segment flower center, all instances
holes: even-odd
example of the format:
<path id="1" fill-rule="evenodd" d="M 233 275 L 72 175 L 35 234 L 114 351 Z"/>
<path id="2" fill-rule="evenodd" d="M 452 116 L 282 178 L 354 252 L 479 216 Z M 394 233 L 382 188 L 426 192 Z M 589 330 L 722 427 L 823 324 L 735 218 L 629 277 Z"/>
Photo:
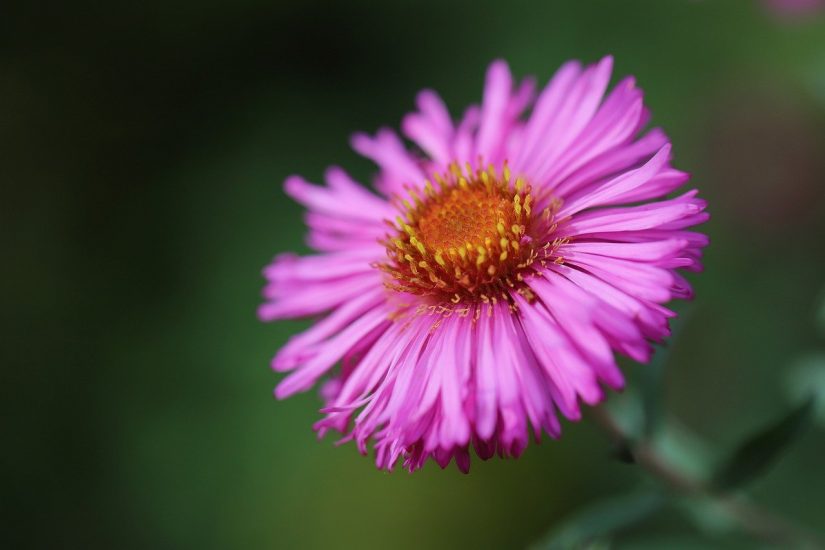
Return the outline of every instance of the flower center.
<path id="1" fill-rule="evenodd" d="M 421 241 L 427 249 L 447 251 L 465 246 L 474 249 L 479 245 L 485 244 L 487 239 L 499 241 L 497 229 L 499 222 L 507 229 L 515 222 L 511 199 L 507 193 L 496 187 L 489 190 L 478 186 L 468 186 L 464 189 L 453 188 L 446 191 L 442 196 L 438 197 L 421 212 L 418 222 L 418 230 Z"/>
<path id="2" fill-rule="evenodd" d="M 392 225 L 396 233 L 385 240 L 389 261 L 376 265 L 390 276 L 387 285 L 397 291 L 421 295 L 431 295 L 457 303 L 463 300 L 494 300 L 498 297 L 510 301 L 509 293 L 512 289 L 528 291 L 527 287 L 521 283 L 533 262 L 547 257 L 547 246 L 539 254 L 536 247 L 544 243 L 535 238 L 547 235 L 552 219 L 551 208 L 546 208 L 541 216 L 533 217 L 534 199 L 529 185 L 521 178 L 513 180 L 507 166 L 501 175 L 492 166 L 486 170 L 473 170 L 469 165 L 463 170 L 454 162 L 447 173 L 434 175 L 435 185 L 427 181 L 422 191 L 409 190 L 411 200 L 401 200 L 402 213 Z"/>

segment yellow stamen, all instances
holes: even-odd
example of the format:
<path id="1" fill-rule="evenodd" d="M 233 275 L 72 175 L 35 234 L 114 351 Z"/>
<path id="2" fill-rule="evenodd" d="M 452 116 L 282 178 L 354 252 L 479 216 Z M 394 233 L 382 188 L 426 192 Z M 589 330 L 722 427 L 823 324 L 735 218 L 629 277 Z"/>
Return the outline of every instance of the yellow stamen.
<path id="1" fill-rule="evenodd" d="M 388 286 L 401 292 L 436 296 L 443 304 L 478 301 L 495 304 L 500 299 L 508 303 L 511 311 L 515 311 L 509 292 L 525 288 L 525 277 L 534 273 L 533 262 L 560 261 L 555 249 L 563 244 L 560 240 L 548 241 L 548 228 L 554 229 L 554 215 L 559 203 L 552 198 L 542 215 L 533 220 L 532 214 L 535 203 L 529 184 L 519 176 L 512 182 L 513 175 L 506 161 L 499 169 L 493 165 L 484 166 L 480 158 L 475 169 L 469 164 L 450 163 L 447 172 L 434 174 L 417 190 L 410 187 L 407 198 L 399 198 L 395 203 L 402 211 L 391 226 L 397 234 L 386 236 L 388 260 L 376 266 L 386 274 Z M 549 243 L 549 248 L 542 250 L 531 243 Z M 480 314 L 476 308 L 474 318 Z"/>

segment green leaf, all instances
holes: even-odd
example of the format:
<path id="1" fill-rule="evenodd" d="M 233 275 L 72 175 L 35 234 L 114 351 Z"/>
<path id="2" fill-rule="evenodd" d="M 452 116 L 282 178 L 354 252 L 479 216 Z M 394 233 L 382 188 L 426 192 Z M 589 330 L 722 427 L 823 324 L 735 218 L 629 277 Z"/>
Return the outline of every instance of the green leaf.
<path id="1" fill-rule="evenodd" d="M 552 531 L 541 541 L 535 544 L 532 548 L 548 550 L 563 550 L 584 547 L 643 520 L 661 508 L 664 503 L 664 496 L 657 492 L 643 492 L 608 498 L 586 507 Z"/>
<path id="2" fill-rule="evenodd" d="M 631 447 L 631 442 L 627 440 L 623 440 L 615 445 L 610 455 L 617 460 L 625 464 L 635 464 L 636 460 Z"/>
<path id="3" fill-rule="evenodd" d="M 825 288 L 820 293 L 818 303 L 819 301 L 818 307 L 816 313 L 816 325 L 822 335 L 825 335 Z"/>
<path id="4" fill-rule="evenodd" d="M 674 507 L 681 510 L 686 517 L 703 533 L 713 538 L 737 532 L 739 528 L 737 523 L 726 503 L 722 500 L 708 495 L 693 495 L 686 497 L 677 497 L 673 499 Z"/>
<path id="5" fill-rule="evenodd" d="M 711 486 L 714 490 L 727 491 L 735 489 L 753 480 L 769 468 L 783 451 L 787 449 L 809 422 L 814 410 L 815 399 L 811 396 L 803 403 L 775 422 L 745 440 L 727 460 L 723 462 L 712 477 Z"/>
<path id="6" fill-rule="evenodd" d="M 706 550 L 709 548 L 740 548 L 740 546 L 734 546 L 721 543 L 717 537 L 711 540 L 694 533 L 680 533 L 676 534 L 652 533 L 647 533 L 628 540 L 623 544 L 617 547 L 618 549 L 637 550 L 660 550 L 664 549 L 673 550 Z"/>
<path id="7" fill-rule="evenodd" d="M 672 417 L 668 419 L 666 429 L 660 430 L 650 442 L 656 452 L 666 462 L 694 479 L 707 479 L 713 469 L 713 452 L 707 443 L 687 428 L 678 420 Z"/>
<path id="8" fill-rule="evenodd" d="M 796 360 L 788 372 L 787 381 L 787 387 L 790 398 L 797 402 L 802 399 L 813 394 L 816 398 L 815 413 L 815 419 L 820 425 L 825 426 L 825 353 L 808 354 Z"/>

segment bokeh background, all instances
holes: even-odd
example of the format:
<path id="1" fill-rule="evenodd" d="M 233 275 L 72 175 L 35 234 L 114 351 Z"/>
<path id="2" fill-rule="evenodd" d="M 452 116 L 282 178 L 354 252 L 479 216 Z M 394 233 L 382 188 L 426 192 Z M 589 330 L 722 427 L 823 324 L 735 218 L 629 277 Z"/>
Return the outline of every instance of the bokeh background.
<path id="1" fill-rule="evenodd" d="M 534 73 L 542 83 L 568 58 L 592 61 L 614 53 L 617 75 L 636 74 L 655 117 L 675 142 L 675 166 L 690 171 L 712 210 L 705 272 L 693 278 L 698 296 L 668 360 L 660 393 L 668 421 L 699 438 L 711 462 L 748 433 L 789 408 L 789 377 L 801 360 L 816 363 L 825 346 L 825 329 L 815 321 L 825 280 L 825 16 L 820 12 L 782 13 L 756 1 L 717 1 L 421 2 L 417 3 L 169 0 L 162 2 L 10 2 L 0 8 L 0 146 L 2 265 L 2 515 L 4 547 L 95 548 L 515 548 L 530 545 L 588 503 L 638 487 L 645 474 L 612 458 L 609 441 L 592 423 L 566 424 L 563 440 L 531 446 L 520 460 L 475 462 L 468 476 L 430 464 L 417 474 L 380 472 L 352 446 L 317 440 L 311 429 L 321 400 L 312 392 L 278 403 L 270 394 L 279 377 L 268 369 L 271 356 L 304 322 L 264 325 L 255 320 L 264 264 L 283 250 L 305 251 L 300 209 L 281 192 L 283 178 L 296 172 L 318 181 L 327 164 L 341 164 L 366 183 L 375 169 L 347 146 L 351 132 L 398 124 L 420 88 L 437 88 L 455 114 L 479 99 L 486 64 L 505 57 L 518 77 Z M 825 535 L 825 430 L 807 430 L 771 471 L 749 488 L 754 500 Z M 733 532 L 705 526 L 678 506 L 670 506 L 612 540 L 619 548 L 748 545 Z M 643 367 L 626 364 L 632 378 Z"/>

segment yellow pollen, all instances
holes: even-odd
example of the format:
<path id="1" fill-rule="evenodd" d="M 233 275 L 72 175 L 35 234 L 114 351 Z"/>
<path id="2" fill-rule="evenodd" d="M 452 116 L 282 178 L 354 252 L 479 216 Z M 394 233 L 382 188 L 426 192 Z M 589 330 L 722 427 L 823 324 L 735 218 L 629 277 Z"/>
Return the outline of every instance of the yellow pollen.
<path id="1" fill-rule="evenodd" d="M 537 251 L 532 243 L 545 242 L 550 222 L 542 216 L 532 219 L 534 201 L 530 185 L 522 178 L 513 179 L 506 162 L 500 171 L 492 165 L 474 170 L 468 163 L 464 168 L 453 162 L 445 173 L 436 175 L 425 181 L 421 192 L 408 191 L 412 200 L 402 199 L 398 203 L 402 211 L 393 223 L 387 222 L 396 232 L 386 238 L 388 261 L 376 265 L 389 275 L 387 286 L 401 292 L 433 296 L 444 302 L 484 301 L 499 295 L 506 300 L 510 290 L 524 285 L 525 277 L 530 276 L 533 262 L 549 259 L 547 251 Z"/>

